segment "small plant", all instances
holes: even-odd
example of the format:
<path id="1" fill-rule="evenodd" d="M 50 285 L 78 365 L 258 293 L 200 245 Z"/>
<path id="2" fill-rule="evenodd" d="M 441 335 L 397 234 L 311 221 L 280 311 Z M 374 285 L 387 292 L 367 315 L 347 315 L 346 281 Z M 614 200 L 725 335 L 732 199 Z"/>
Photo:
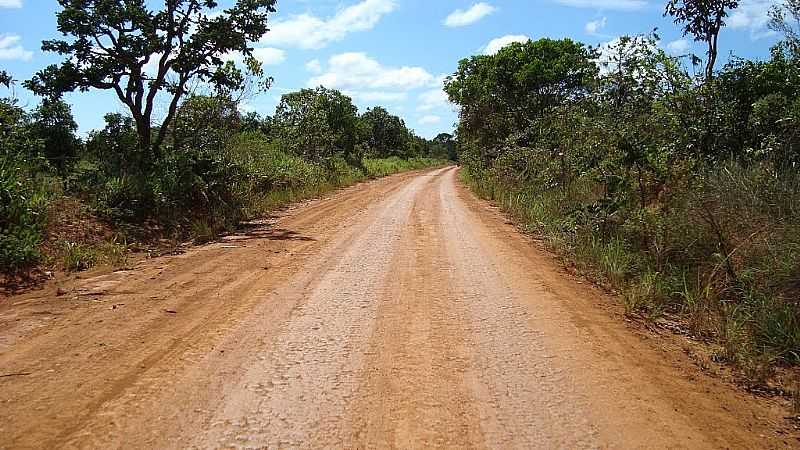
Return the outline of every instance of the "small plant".
<path id="1" fill-rule="evenodd" d="M 97 250 L 103 263 L 107 264 L 115 268 L 124 267 L 128 264 L 129 256 L 129 252 L 127 244 L 123 242 L 118 242 L 116 237 L 111 242 L 105 242 L 99 246 Z"/>
<path id="2" fill-rule="evenodd" d="M 73 272 L 86 270 L 96 265 L 98 258 L 97 252 L 90 247 L 73 242 L 63 242 L 62 247 L 62 260 L 65 270 Z"/>
<path id="3" fill-rule="evenodd" d="M 201 244 L 213 241 L 217 237 L 217 233 L 215 227 L 211 225 L 207 220 L 197 219 L 191 222 L 190 233 L 195 243 Z"/>
<path id="4" fill-rule="evenodd" d="M 626 314 L 629 315 L 639 312 L 647 313 L 649 317 L 654 318 L 661 314 L 667 300 L 665 282 L 662 275 L 656 272 L 648 271 L 636 280 L 632 282 L 630 287 L 623 294 L 623 300 Z"/>

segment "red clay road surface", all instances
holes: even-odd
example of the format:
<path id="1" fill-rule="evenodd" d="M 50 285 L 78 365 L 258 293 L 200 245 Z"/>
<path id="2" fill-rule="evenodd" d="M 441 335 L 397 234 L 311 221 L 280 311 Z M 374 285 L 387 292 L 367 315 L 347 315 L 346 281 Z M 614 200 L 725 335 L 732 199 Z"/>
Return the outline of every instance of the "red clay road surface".
<path id="1" fill-rule="evenodd" d="M 0 448 L 649 448 L 778 448 L 798 445 L 796 438 L 776 432 L 783 421 L 779 405 L 740 392 L 699 372 L 680 352 L 663 350 L 658 339 L 645 339 L 621 322 L 602 293 L 565 275 L 552 260 L 523 237 L 500 214 L 459 185 L 456 167 L 396 175 L 345 189 L 325 199 L 306 203 L 218 243 L 192 249 L 183 254 L 142 261 L 130 270 L 109 273 L 91 272 L 64 284 L 58 297 L 54 286 L 5 300 L 0 305 L 0 422 Z"/>

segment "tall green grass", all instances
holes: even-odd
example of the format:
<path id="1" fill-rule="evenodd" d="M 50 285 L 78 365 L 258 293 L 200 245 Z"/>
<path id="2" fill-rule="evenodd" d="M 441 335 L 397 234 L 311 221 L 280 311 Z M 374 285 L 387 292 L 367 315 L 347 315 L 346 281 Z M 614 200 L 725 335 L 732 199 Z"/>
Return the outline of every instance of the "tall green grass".
<path id="1" fill-rule="evenodd" d="M 367 179 L 382 177 L 401 172 L 445 165 L 446 161 L 428 158 L 414 158 L 404 159 L 396 157 L 363 159 L 360 167 L 347 163 L 344 158 L 338 157 L 316 162 L 285 152 L 259 134 L 244 133 L 234 139 L 228 147 L 229 157 L 240 162 L 244 175 L 235 190 L 242 199 L 244 219 L 251 219 L 298 201 L 316 197 L 336 189 L 354 184 Z"/>
<path id="2" fill-rule="evenodd" d="M 693 334 L 714 340 L 719 346 L 718 357 L 740 367 L 746 379 L 754 383 L 763 382 L 770 366 L 800 363 L 800 188 L 800 176 L 791 173 L 777 176 L 766 167 L 728 165 L 699 179 L 689 191 L 675 196 L 666 204 L 641 209 L 636 202 L 623 205 L 610 214 L 596 208 L 599 200 L 589 183 L 574 183 L 568 190 L 557 188 L 543 190 L 523 185 L 509 186 L 493 176 L 477 175 L 462 169 L 461 178 L 479 195 L 495 202 L 527 230 L 542 237 L 551 248 L 569 259 L 586 274 L 619 291 L 627 313 L 655 319 L 667 312 L 682 317 Z"/>

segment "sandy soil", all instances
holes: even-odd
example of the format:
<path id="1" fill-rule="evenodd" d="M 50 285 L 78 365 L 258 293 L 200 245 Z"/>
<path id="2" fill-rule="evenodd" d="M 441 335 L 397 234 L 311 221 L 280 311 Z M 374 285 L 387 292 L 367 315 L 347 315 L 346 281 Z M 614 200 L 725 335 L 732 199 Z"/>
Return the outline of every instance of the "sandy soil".
<path id="1" fill-rule="evenodd" d="M 785 448 L 799 445 L 783 420 L 784 409 L 776 402 L 746 394 L 704 374 L 672 346 L 627 327 L 601 292 L 568 276 L 497 212 L 459 185 L 454 167 L 394 176 L 349 188 L 325 199 L 303 204 L 244 232 L 182 254 L 144 261 L 128 271 L 91 275 L 3 301 L 0 305 L 0 448 L 718 448 Z"/>

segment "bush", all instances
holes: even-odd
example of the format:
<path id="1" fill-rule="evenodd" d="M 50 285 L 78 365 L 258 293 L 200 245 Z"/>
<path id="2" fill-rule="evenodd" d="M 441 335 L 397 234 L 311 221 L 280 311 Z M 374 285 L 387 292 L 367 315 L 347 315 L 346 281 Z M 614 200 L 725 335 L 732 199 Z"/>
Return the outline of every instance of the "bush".
<path id="1" fill-rule="evenodd" d="M 41 143 L 30 134 L 26 114 L 12 102 L 0 99 L 0 159 L 0 272 L 19 272 L 36 264 L 40 257 L 38 246 L 42 240 L 42 235 L 46 220 L 45 210 L 48 198 L 48 194 L 45 188 L 48 169 L 46 163 L 39 158 Z"/>

